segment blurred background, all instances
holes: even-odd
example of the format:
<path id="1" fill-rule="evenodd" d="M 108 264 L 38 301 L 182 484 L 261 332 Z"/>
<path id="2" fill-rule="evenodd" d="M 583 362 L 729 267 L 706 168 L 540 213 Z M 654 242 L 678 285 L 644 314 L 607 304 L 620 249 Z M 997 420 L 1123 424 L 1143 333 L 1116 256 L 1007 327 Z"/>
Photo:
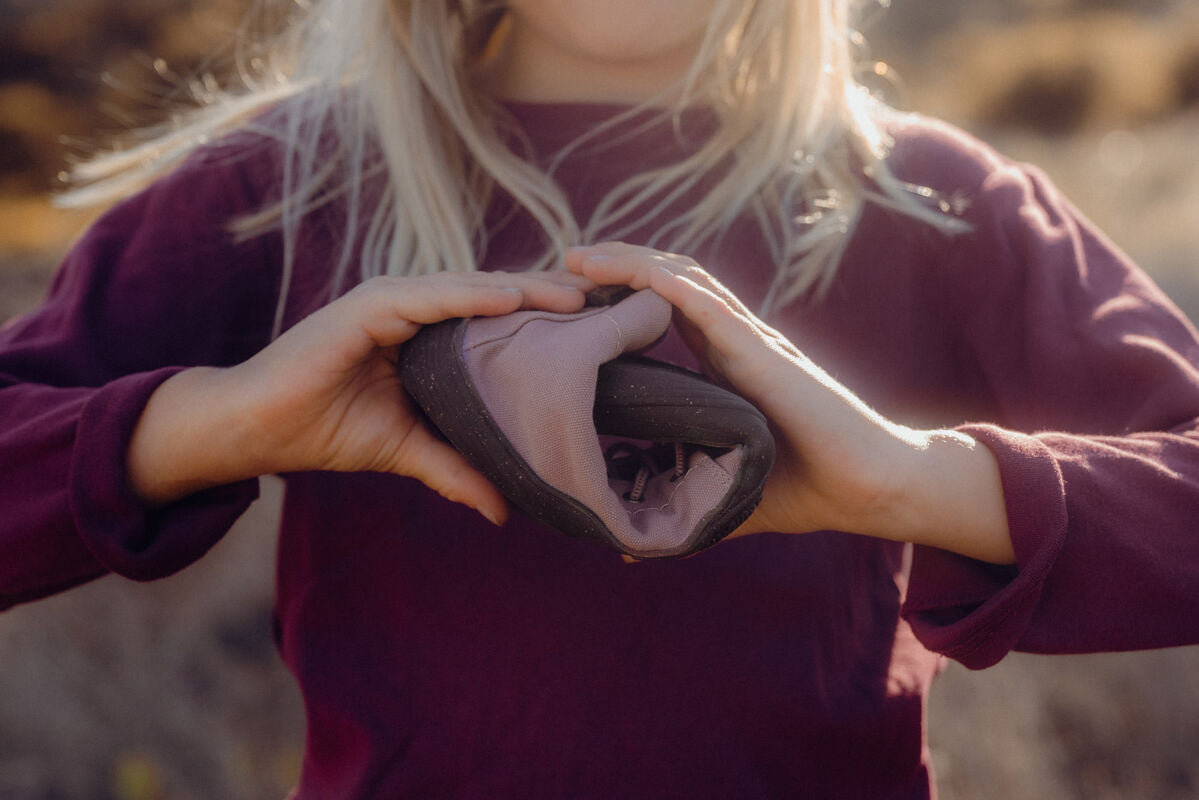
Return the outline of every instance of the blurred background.
<path id="1" fill-rule="evenodd" d="M 302 716 L 295 687 L 274 654 L 269 629 L 278 483 L 266 482 L 263 499 L 207 558 L 177 577 L 145 586 L 109 577 L 68 594 L 0 615 L 0 800 L 149 800 L 282 798 L 297 777 L 302 751 Z M 1199 6 L 1187 0 L 893 0 L 892 9 L 872 8 L 863 24 L 863 79 L 898 106 L 946 118 L 980 135 L 1008 154 L 1043 166 L 1074 201 L 1152 274 L 1193 320 L 1199 317 Z M 163 119 L 163 104 L 185 101 L 188 85 L 229 52 L 245 11 L 246 0 L 0 0 L 0 322 L 37 304 L 60 257 L 91 214 L 53 210 L 47 201 L 68 161 L 127 128 Z M 1199 647 L 1146 653 L 1046 658 L 1015 655 L 979 674 L 951 665 L 934 688 L 929 712 L 932 753 L 943 798 L 1199 798 Z"/>

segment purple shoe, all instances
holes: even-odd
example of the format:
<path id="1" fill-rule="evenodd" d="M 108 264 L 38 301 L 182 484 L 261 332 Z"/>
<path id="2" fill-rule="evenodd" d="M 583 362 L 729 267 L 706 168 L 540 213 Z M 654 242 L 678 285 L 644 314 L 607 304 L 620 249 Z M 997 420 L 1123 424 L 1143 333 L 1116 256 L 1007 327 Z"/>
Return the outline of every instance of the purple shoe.
<path id="1" fill-rule="evenodd" d="M 568 535 L 600 541 L 637 558 L 684 556 L 714 545 L 744 521 L 757 505 L 774 457 L 774 443 L 763 415 L 745 399 L 712 384 L 696 373 L 652 359 L 629 355 L 654 343 L 670 327 L 671 307 L 649 290 L 632 294 L 614 305 L 588 308 L 571 315 L 525 310 L 505 316 L 456 319 L 423 328 L 401 351 L 399 365 L 403 385 L 436 427 L 513 503 L 532 516 Z M 603 440 L 621 437 L 605 449 Z"/>

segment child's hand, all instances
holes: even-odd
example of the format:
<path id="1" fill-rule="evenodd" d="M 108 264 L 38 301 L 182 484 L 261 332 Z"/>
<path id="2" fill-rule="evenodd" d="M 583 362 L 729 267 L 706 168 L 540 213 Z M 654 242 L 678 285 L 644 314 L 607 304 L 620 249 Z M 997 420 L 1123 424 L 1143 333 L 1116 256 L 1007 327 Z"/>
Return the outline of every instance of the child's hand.
<path id="1" fill-rule="evenodd" d="M 620 243 L 607 243 L 569 251 L 567 269 L 603 284 L 626 284 L 634 288 L 651 288 L 674 305 L 680 332 L 711 378 L 727 384 L 759 407 L 773 425 L 778 453 L 760 506 L 735 535 L 764 531 L 798 532 L 831 529 L 932 544 L 979 558 L 1003 562 L 1013 560 L 997 467 L 991 454 L 969 437 L 950 431 L 916 431 L 883 418 L 825 372 L 783 336 L 759 320 L 724 287 L 688 257 Z"/>
<path id="2" fill-rule="evenodd" d="M 398 346 L 413 336 L 421 326 L 454 317 L 506 314 L 524 307 L 571 313 L 584 305 L 583 291 L 594 286 L 589 280 L 569 274 L 444 273 L 431 276 L 371 279 L 297 324 L 248 361 L 229 369 L 190 369 L 167 380 L 151 398 L 130 444 L 129 461 L 130 483 L 139 494 L 150 501 L 168 501 L 204 487 L 262 474 L 314 470 L 387 472 L 415 477 L 451 500 L 469 505 L 497 524 L 507 516 L 506 504 L 499 492 L 455 450 L 438 439 L 420 423 L 394 369 Z"/>

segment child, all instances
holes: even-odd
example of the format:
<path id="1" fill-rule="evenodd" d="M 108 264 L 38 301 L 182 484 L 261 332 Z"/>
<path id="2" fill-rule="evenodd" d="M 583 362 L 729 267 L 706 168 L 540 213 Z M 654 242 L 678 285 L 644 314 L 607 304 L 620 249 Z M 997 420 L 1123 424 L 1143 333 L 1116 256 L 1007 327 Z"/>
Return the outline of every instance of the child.
<path id="1" fill-rule="evenodd" d="M 934 791 L 923 738 L 923 702 L 943 654 L 985 668 L 1013 649 L 1047 652 L 1156 647 L 1199 641 L 1199 422 L 1199 339 L 1184 318 L 1034 170 L 1012 164 L 953 128 L 881 109 L 852 83 L 848 0 L 511 0 L 503 7 L 464 0 L 316 0 L 289 32 L 278 83 L 222 100 L 180 132 L 87 168 L 81 200 L 131 193 L 74 247 L 43 309 L 7 328 L 0 339 L 0 449 L 4 454 L 1 592 L 5 605 L 33 600 L 111 571 L 141 580 L 170 574 L 200 557 L 256 496 L 257 475 L 286 474 L 276 607 L 279 649 L 304 693 L 309 729 L 298 797 L 748 797 L 929 798 Z M 594 283 L 651 287 L 676 306 L 680 338 L 658 354 L 700 365 L 753 401 L 772 420 L 780 453 L 761 507 L 732 540 L 690 559 L 625 565 L 616 553 L 564 537 L 508 510 L 493 487 L 419 423 L 392 369 L 396 351 L 423 323 L 525 308 L 574 311 Z"/>

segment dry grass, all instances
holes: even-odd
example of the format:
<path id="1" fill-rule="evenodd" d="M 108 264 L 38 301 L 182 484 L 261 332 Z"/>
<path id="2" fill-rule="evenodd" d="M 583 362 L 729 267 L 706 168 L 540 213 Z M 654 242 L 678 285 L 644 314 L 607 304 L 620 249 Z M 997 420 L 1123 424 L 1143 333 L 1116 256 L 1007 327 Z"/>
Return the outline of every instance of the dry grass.
<path id="1" fill-rule="evenodd" d="M 986 800 L 990 798 L 1050 798 L 1061 800 L 1193 799 L 1199 795 L 1199 647 L 1148 652 L 1061 657 L 1013 655 L 991 669 L 975 674 L 953 664 L 934 687 L 930 705 L 931 747 L 943 800 Z"/>
<path id="2" fill-rule="evenodd" d="M 269 632 L 279 481 L 264 481 L 264 497 L 200 563 L 170 579 L 141 585 L 111 576 L 55 598 L 0 614 L 0 798 L 18 800 L 61 798 L 128 800 L 281 798 L 295 784 L 302 750 L 302 714 L 296 688 L 274 653 Z"/>

